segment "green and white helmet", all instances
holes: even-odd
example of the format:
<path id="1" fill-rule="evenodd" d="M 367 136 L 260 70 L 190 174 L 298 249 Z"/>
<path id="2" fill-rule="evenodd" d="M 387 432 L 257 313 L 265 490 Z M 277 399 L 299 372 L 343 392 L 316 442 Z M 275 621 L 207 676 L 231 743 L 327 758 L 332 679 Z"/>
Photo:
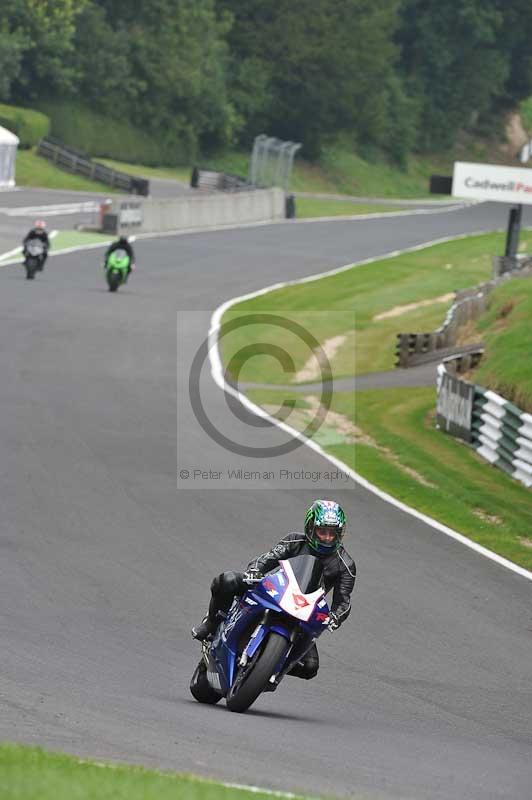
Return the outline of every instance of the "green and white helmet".
<path id="1" fill-rule="evenodd" d="M 330 500 L 315 500 L 306 513 L 305 522 L 305 534 L 310 547 L 319 554 L 324 555 L 333 553 L 340 546 L 346 523 L 345 513 L 338 503 Z"/>

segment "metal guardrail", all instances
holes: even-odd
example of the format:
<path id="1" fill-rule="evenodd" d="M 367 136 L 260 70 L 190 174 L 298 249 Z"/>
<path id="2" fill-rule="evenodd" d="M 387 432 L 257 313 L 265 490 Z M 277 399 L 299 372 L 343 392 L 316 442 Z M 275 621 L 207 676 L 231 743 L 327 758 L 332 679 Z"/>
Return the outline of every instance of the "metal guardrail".
<path id="1" fill-rule="evenodd" d="M 49 160 L 62 169 L 73 173 L 82 175 L 92 180 L 96 180 L 128 193 L 146 196 L 149 194 L 149 180 L 120 172 L 94 161 L 80 151 L 66 146 L 56 140 L 47 138 L 40 141 L 37 150 L 37 154 Z"/>
<path id="2" fill-rule="evenodd" d="M 458 330 L 469 321 L 478 317 L 487 308 L 487 296 L 493 287 L 490 283 L 456 295 L 455 303 L 450 308 L 442 325 L 435 331 L 427 333 L 397 333 L 396 350 L 396 367 L 402 367 L 414 366 L 424 362 L 421 355 L 447 349 L 456 345 Z"/>
<path id="3" fill-rule="evenodd" d="M 195 166 L 191 172 L 190 187 L 201 191 L 212 192 L 226 192 L 249 191 L 255 188 L 244 178 L 237 175 L 209 170 Z"/>
<path id="4" fill-rule="evenodd" d="M 506 399 L 492 391 L 460 379 L 449 371 L 449 359 L 438 367 L 438 390 L 437 425 L 443 430 L 470 443 L 480 456 L 529 488 L 532 487 L 532 414 L 523 411 Z"/>
<path id="5" fill-rule="evenodd" d="M 480 316 L 487 308 L 489 294 L 498 286 L 507 280 L 517 278 L 523 278 L 532 276 L 532 269 L 530 259 L 522 261 L 519 269 L 506 273 L 479 286 L 457 292 L 455 296 L 455 301 L 449 310 L 442 325 L 436 330 L 432 332 L 414 333 L 398 333 L 396 337 L 396 367 L 405 367 L 415 366 L 430 360 L 434 360 L 434 356 L 446 356 L 445 351 L 456 346 L 459 330 L 468 322 Z M 479 345 L 464 346 L 464 350 L 469 350 Z"/>

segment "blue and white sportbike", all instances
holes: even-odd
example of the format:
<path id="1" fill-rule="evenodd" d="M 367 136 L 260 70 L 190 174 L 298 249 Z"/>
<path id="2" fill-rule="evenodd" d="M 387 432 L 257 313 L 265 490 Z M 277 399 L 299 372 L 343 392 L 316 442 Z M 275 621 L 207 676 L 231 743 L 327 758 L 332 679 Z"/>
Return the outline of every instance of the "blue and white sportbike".
<path id="1" fill-rule="evenodd" d="M 279 566 L 260 579 L 245 579 L 248 589 L 242 597 L 236 597 L 228 612 L 221 621 L 211 641 L 202 642 L 202 657 L 193 675 L 190 686 L 192 694 L 200 703 L 215 704 L 224 696 L 228 709 L 235 712 L 245 712 L 262 692 L 275 690 L 284 676 L 297 664 L 327 627 L 330 613 L 325 596 L 322 565 L 318 559 L 308 553 L 278 562 Z"/>

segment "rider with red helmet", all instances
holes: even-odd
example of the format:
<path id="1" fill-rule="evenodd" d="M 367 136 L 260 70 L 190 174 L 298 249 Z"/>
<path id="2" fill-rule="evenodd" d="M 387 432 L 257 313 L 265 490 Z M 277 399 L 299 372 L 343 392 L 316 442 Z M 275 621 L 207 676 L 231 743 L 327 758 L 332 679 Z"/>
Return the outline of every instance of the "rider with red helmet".
<path id="1" fill-rule="evenodd" d="M 38 239 L 44 244 L 44 250 L 41 265 L 41 271 L 47 258 L 50 242 L 48 234 L 46 230 L 46 222 L 40 219 L 35 221 L 33 228 L 28 232 L 23 241 L 23 254 L 26 258 L 26 247 L 30 240 Z"/>

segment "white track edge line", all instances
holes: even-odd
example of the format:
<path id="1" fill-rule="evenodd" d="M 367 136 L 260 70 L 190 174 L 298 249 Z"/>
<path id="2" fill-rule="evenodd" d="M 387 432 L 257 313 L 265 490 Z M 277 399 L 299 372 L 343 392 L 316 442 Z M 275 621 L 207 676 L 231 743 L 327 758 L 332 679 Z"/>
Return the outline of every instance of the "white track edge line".
<path id="1" fill-rule="evenodd" d="M 153 774 L 166 778 L 173 779 L 184 777 L 191 777 L 199 782 L 213 786 L 221 786 L 225 788 L 231 788 L 240 791 L 246 791 L 250 793 L 263 794 L 288 800 L 320 800 L 312 796 L 297 794 L 251 785 L 228 782 L 217 781 L 216 779 L 190 774 L 182 774 L 141 766 L 141 770 L 146 770 Z M 116 770 L 129 769 L 139 769 L 136 764 L 117 762 L 108 762 L 96 761 L 86 758 L 73 756 L 77 763 L 104 769 Z"/>
<path id="2" fill-rule="evenodd" d="M 234 305 L 279 289 L 318 280 L 324 277 L 328 277 L 356 267 L 430 247 L 441 243 L 469 237 L 492 231 L 478 231 L 467 234 L 445 237 L 398 251 L 366 259 L 328 271 L 304 278 L 278 283 L 253 292 L 230 299 L 219 306 L 211 317 L 208 339 L 208 349 L 212 377 L 217 386 L 240 401 L 250 412 L 269 421 L 316 452 L 345 473 L 356 483 L 386 502 L 421 521 L 487 558 L 531 581 L 532 573 L 425 514 L 405 504 L 372 484 L 340 460 L 325 451 L 314 441 L 306 438 L 298 431 L 273 417 L 243 394 L 226 382 L 218 344 L 218 335 L 224 313 Z"/>

